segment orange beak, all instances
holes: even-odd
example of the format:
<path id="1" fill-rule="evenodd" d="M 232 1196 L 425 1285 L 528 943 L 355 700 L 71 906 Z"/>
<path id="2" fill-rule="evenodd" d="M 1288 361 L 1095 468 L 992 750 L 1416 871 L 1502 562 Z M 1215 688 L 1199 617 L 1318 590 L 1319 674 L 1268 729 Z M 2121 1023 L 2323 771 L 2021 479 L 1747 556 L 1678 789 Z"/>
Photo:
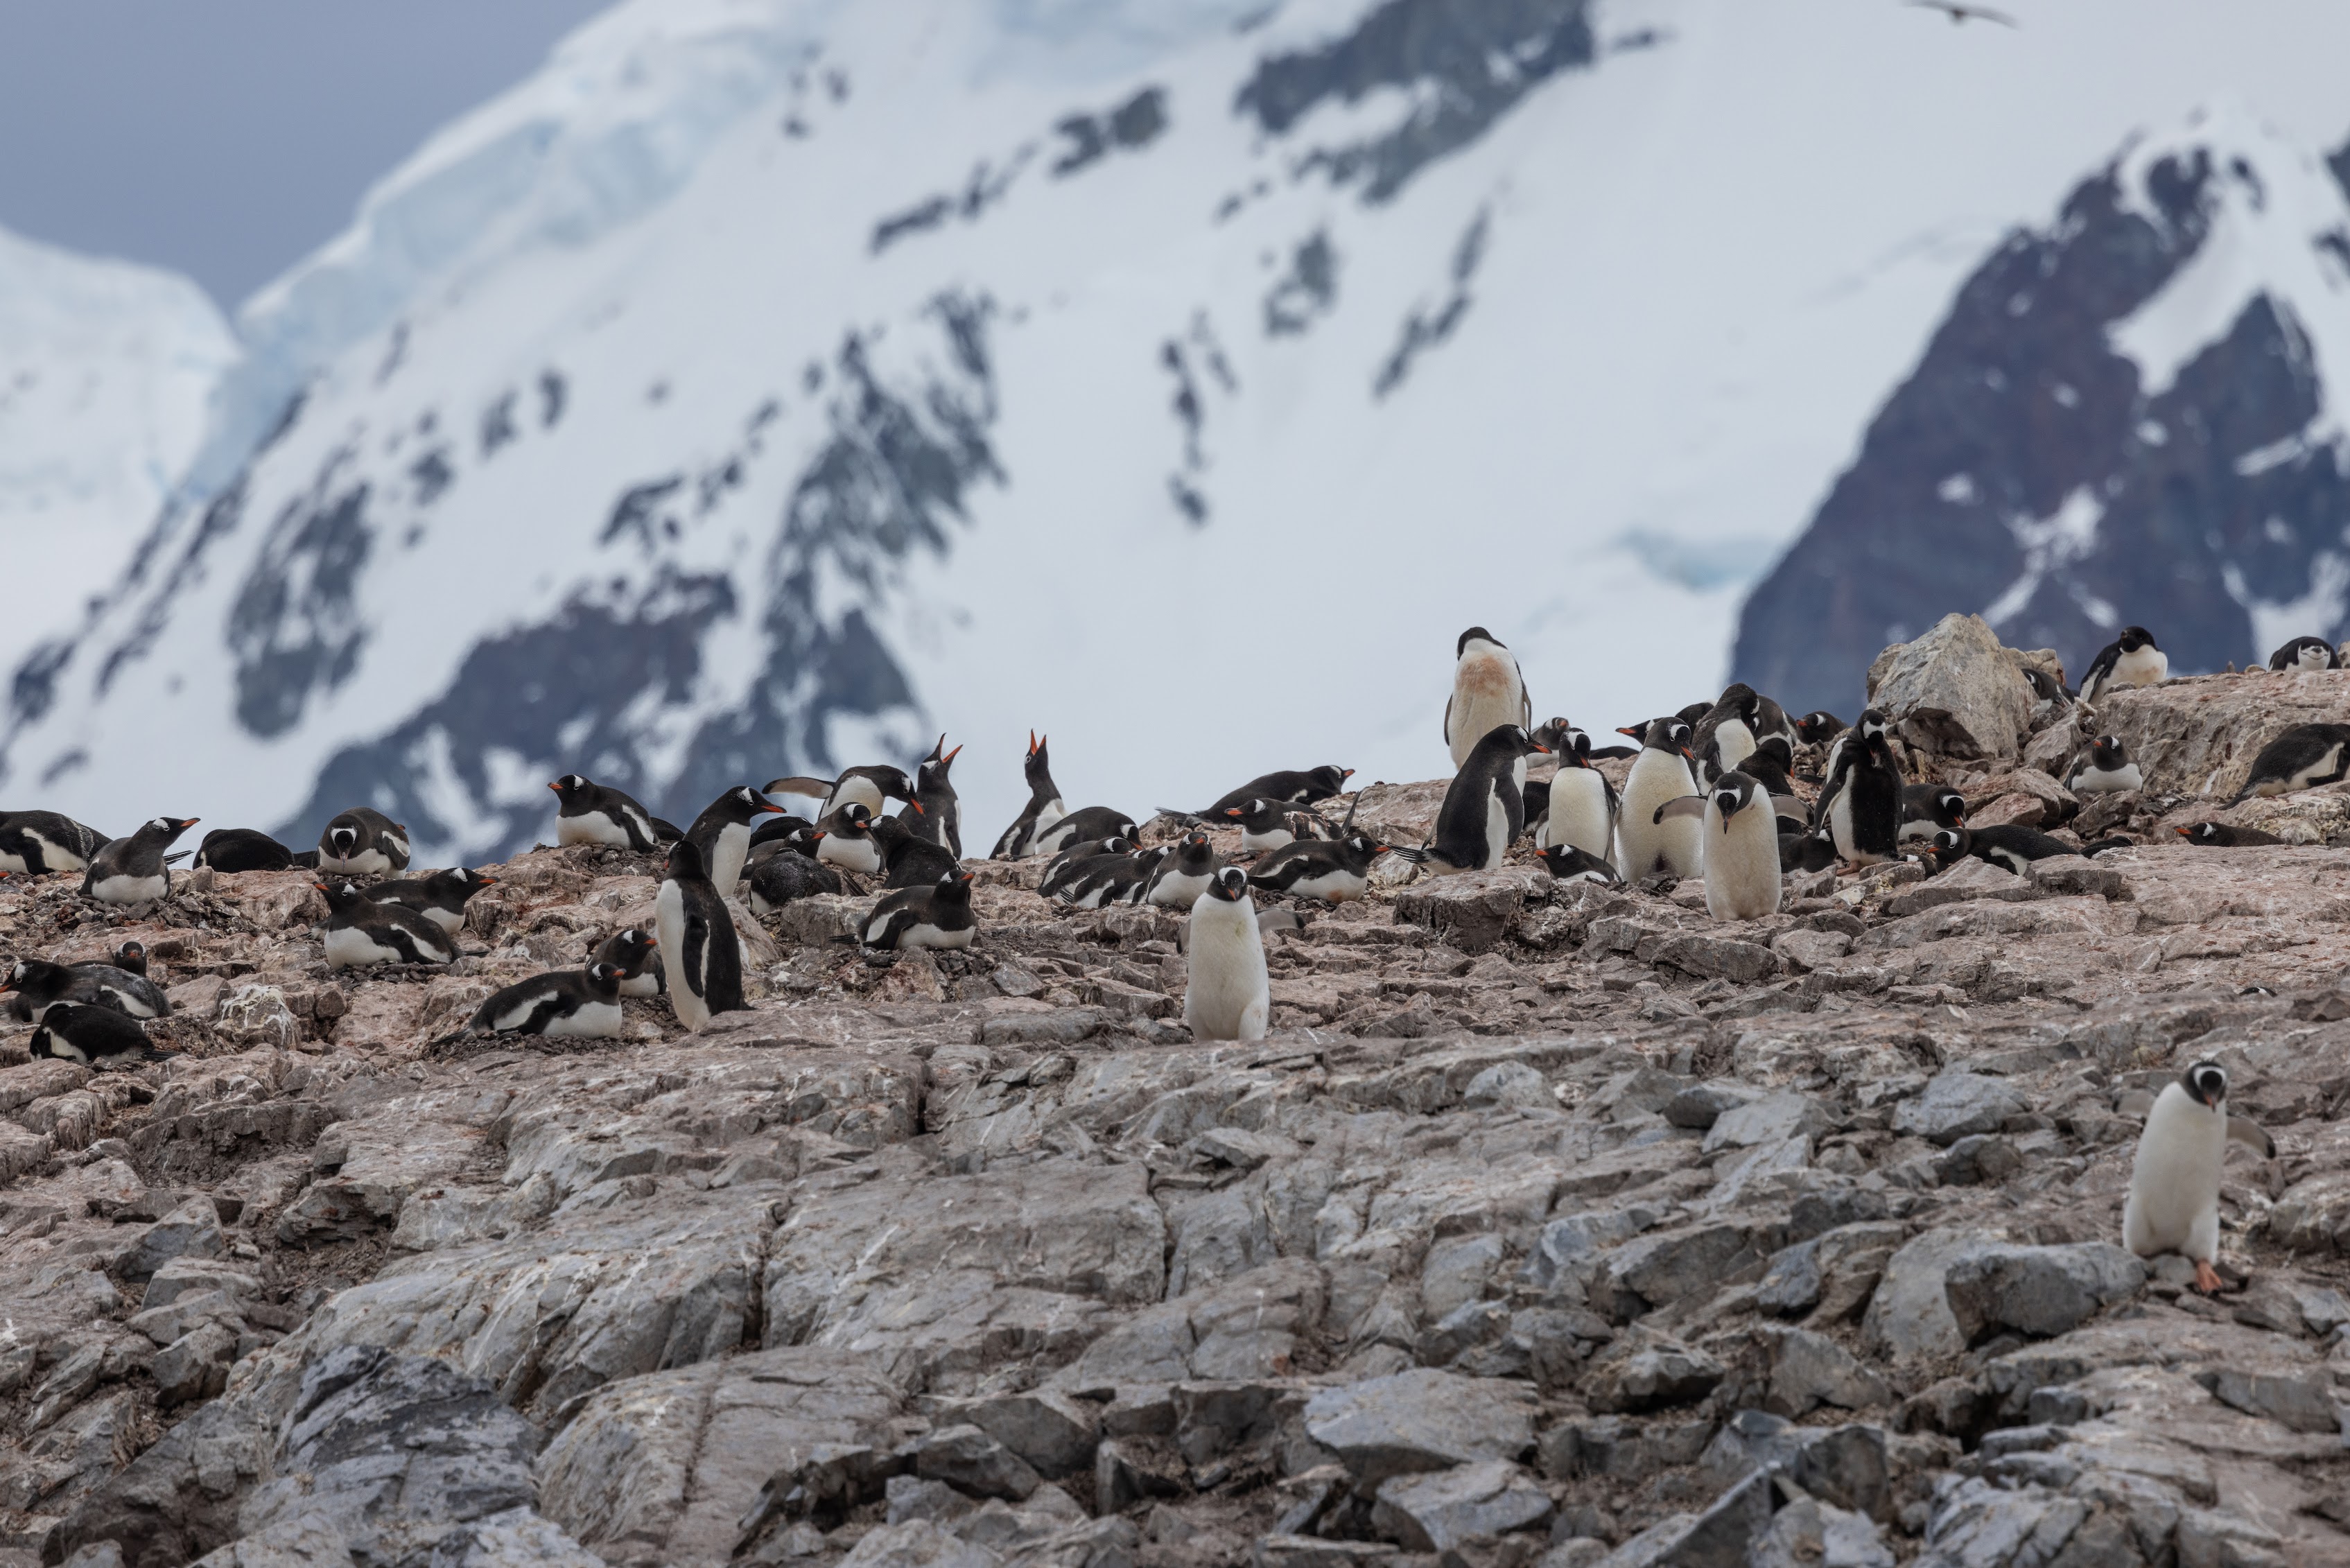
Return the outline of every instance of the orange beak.
<path id="1" fill-rule="evenodd" d="M 919 801 L 910 801 L 908 804 L 914 812 L 919 815 L 927 815 L 924 809 Z"/>
<path id="2" fill-rule="evenodd" d="M 1640 738 L 1643 732 L 1628 726 L 1617 727 L 1616 732 L 1631 738 Z"/>
<path id="3" fill-rule="evenodd" d="M 1535 752 L 1544 754 L 1552 754 L 1552 749 L 1538 742 L 1533 742 L 1533 748 Z"/>
<path id="4" fill-rule="evenodd" d="M 945 753 L 941 760 L 941 766 L 952 762 L 963 747 L 960 743 L 956 748 Z"/>
<path id="5" fill-rule="evenodd" d="M 546 787 L 555 792 L 560 794 L 561 792 L 561 787 L 559 784 L 555 782 L 549 782 Z"/>
<path id="6" fill-rule="evenodd" d="M 768 802 L 761 802 L 756 808 L 761 812 L 771 814 L 783 815 L 786 814 L 785 808 Z"/>
<path id="7" fill-rule="evenodd" d="M 2180 836 L 2191 836 L 2191 829 L 2188 827 L 2178 827 L 2173 830 Z"/>

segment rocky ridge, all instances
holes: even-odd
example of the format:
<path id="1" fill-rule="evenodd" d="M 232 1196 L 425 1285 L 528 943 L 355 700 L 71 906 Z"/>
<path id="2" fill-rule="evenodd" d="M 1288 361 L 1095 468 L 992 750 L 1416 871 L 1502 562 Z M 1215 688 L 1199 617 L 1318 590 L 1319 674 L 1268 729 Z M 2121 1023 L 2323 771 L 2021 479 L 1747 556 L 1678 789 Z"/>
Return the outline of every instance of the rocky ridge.
<path id="1" fill-rule="evenodd" d="M 489 990 L 650 919 L 653 866 L 610 851 L 536 848 L 494 868 L 450 971 L 327 972 L 310 929 L 324 909 L 305 874 L 191 877 L 167 904 L 124 916 L 48 882 L 0 884 L 0 943 L 70 961 L 144 940 L 178 1010 L 153 1033 L 185 1054 L 134 1072 L 26 1060 L 23 1028 L 0 1036 L 0 1563 L 276 1564 L 2296 1564 L 2350 1563 L 2339 1392 L 2350 1376 L 2350 789 L 2210 811 L 2249 734 L 2291 701 L 2350 716 L 2350 673 L 2204 678 L 2114 696 L 2092 717 L 2147 757 L 2144 796 L 2074 801 L 2059 784 L 2071 715 L 1963 762 L 1912 749 L 1911 771 L 1962 784 L 1978 815 L 2147 842 L 2013 876 L 1983 864 L 1792 876 L 1778 916 L 1715 922 L 1698 887 L 1555 885 L 1534 865 L 1396 887 L 1273 940 L 1274 1033 L 1256 1044 L 1192 1043 L 1180 1025 L 1180 919 L 1149 909 L 1062 912 L 1034 895 L 1036 865 L 983 866 L 977 948 L 876 965 L 834 942 L 870 898 L 820 897 L 743 926 L 754 1008 L 683 1034 L 660 1001 L 629 1002 L 629 1038 L 560 1047 L 441 1041 Z M 2204 1055 L 2221 1061 L 2277 1155 L 2230 1150 L 2222 1198 L 2230 1294 L 2199 1297 L 2180 1259 L 2136 1260 L 2115 1244 L 2136 1129 L 2128 1097 Z M 1416 843 L 1442 785 L 1367 787 L 1358 820 Z M 2197 814 L 2293 829 L 2276 848 L 2202 849 L 2161 830 Z"/>

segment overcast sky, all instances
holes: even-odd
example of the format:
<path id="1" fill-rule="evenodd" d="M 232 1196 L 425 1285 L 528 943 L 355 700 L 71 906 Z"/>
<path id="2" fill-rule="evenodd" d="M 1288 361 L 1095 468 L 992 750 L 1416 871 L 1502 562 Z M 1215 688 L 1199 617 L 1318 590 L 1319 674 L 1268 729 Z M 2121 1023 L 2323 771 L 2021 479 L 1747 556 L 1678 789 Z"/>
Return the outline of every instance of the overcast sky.
<path id="1" fill-rule="evenodd" d="M 561 36 L 602 7 L 607 0 L 0 0 L 0 227 L 78 250 L 151 263 L 192 275 L 227 309 L 346 224 L 362 192 L 442 124 L 533 70 Z"/>

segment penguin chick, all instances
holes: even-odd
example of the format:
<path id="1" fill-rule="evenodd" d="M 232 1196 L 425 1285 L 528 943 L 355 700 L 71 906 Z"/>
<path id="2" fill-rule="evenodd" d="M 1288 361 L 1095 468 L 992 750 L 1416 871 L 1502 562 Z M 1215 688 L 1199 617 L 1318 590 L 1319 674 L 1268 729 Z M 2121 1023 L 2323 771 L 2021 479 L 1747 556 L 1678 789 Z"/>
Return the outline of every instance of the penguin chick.
<path id="1" fill-rule="evenodd" d="M 748 904 L 754 915 L 769 915 L 792 901 L 820 894 L 837 894 L 845 890 L 838 873 L 810 856 L 786 848 L 759 860 L 752 867 L 749 879 Z"/>
<path id="2" fill-rule="evenodd" d="M 166 1060 L 179 1054 L 164 1052 L 154 1046 L 140 1023 L 109 1008 L 61 1001 L 48 1007 L 29 1043 L 30 1054 L 36 1059 L 53 1059 L 93 1066 Z"/>
<path id="3" fill-rule="evenodd" d="M 2192 844 L 2206 846 L 2251 846 L 2282 845 L 2284 841 L 2277 836 L 2262 830 L 2210 821 L 2176 828 L 2176 833 Z"/>
<path id="4" fill-rule="evenodd" d="M 1112 808 L 1093 806 L 1068 813 L 1035 836 L 1032 854 L 1055 855 L 1080 842 L 1119 836 L 1134 842 L 1139 837 L 1139 828 L 1131 817 Z"/>
<path id="5" fill-rule="evenodd" d="M 1248 874 L 1250 884 L 1269 892 L 1312 898 L 1336 904 L 1364 898 L 1372 865 L 1388 847 L 1358 832 L 1337 841 L 1301 841 L 1276 850 L 1257 864 Z"/>
<path id="6" fill-rule="evenodd" d="M 109 840 L 104 835 L 60 814 L 42 811 L 0 813 L 0 873 L 22 875 L 83 871 Z"/>
<path id="7" fill-rule="evenodd" d="M 1873 710 L 1862 716 L 1859 742 L 1846 745 L 1842 753 L 1842 778 L 1831 778 L 1828 787 L 1835 792 L 1826 822 L 1840 860 L 1854 867 L 1891 860 L 1898 854 L 1902 781 L 1881 722 L 1872 730 L 1867 722 L 1875 715 Z"/>
<path id="8" fill-rule="evenodd" d="M 2228 804 L 2230 807 L 2252 796 L 2275 796 L 2341 780 L 2350 769 L 2350 725 L 2314 722 L 2293 725 L 2265 744 L 2255 758 L 2245 784 Z"/>
<path id="9" fill-rule="evenodd" d="M 2220 1179 L 2229 1133 L 2226 1072 L 2216 1063 L 2206 1060 L 2194 1063 L 2155 1099 L 2137 1146 L 2123 1219 L 2124 1244 L 2140 1258 L 2177 1251 L 2195 1263 L 2197 1289 L 2210 1294 L 2222 1285 L 2212 1265 L 2218 1254 Z"/>
<path id="10" fill-rule="evenodd" d="M 2340 661 L 2334 648 L 2322 638 L 2304 636 L 2292 639 L 2272 652 L 2268 660 L 2268 669 L 2277 671 L 2291 670 L 2319 670 L 2340 667 Z"/>
<path id="11" fill-rule="evenodd" d="M 1474 748 L 1496 727 L 1513 725 L 1523 729 L 1532 724 L 1531 707 L 1519 666 L 1506 646 L 1482 627 L 1471 627 L 1461 633 L 1456 643 L 1456 667 L 1452 691 L 1444 714 L 1443 733 L 1456 770 L 1464 765 Z"/>
<path id="12" fill-rule="evenodd" d="M 313 884 L 326 895 L 330 913 L 322 929 L 323 953 L 330 968 L 359 967 L 381 963 L 452 963 L 457 956 L 455 943 L 435 921 L 401 904 L 375 902 L 350 880 Z"/>
<path id="13" fill-rule="evenodd" d="M 407 868 L 411 855 L 406 828 L 375 809 L 362 806 L 342 812 L 329 821 L 318 842 L 318 868 L 330 874 L 380 877 Z"/>
<path id="14" fill-rule="evenodd" d="M 1223 857 L 1214 847 L 1206 832 L 1194 829 L 1173 846 L 1155 868 L 1139 901 L 1147 905 L 1189 909 L 1223 865 Z"/>
<path id="15" fill-rule="evenodd" d="M 652 934 L 639 928 L 628 928 L 608 938 L 598 947 L 591 961 L 613 966 L 620 971 L 617 985 L 618 994 L 624 996 L 653 996 L 660 993 L 662 976 L 658 961 L 658 941 Z"/>
<path id="16" fill-rule="evenodd" d="M 556 1038 L 610 1038 L 621 1031 L 623 1016 L 619 998 L 623 971 L 610 962 L 591 961 L 581 970 L 544 973 L 501 989 L 480 1004 L 468 1027 L 500 1033 L 516 1033 Z"/>
<path id="17" fill-rule="evenodd" d="M 216 829 L 205 835 L 192 864 L 197 867 L 207 867 L 224 875 L 260 871 L 279 871 L 291 868 L 295 863 L 294 852 L 269 836 L 255 829 Z"/>
<path id="18" fill-rule="evenodd" d="M 1185 935 L 1189 973 L 1182 1017 L 1196 1041 L 1263 1039 L 1270 1015 L 1269 971 L 1246 874 L 1237 867 L 1225 867 L 1194 903 Z"/>
<path id="19" fill-rule="evenodd" d="M 1781 890 L 1777 818 L 1765 794 L 1751 775 L 1734 771 L 1723 774 L 1704 796 L 1682 796 L 1657 807 L 1659 821 L 1669 815 L 1698 815 L 1702 822 L 1703 839 L 1702 861 L 1709 912 L 1717 919 L 1742 920 L 1762 919 L 1777 911 Z"/>
<path id="20" fill-rule="evenodd" d="M 1607 861 L 1575 845 L 1562 843 L 1547 846 L 1538 851 L 1538 857 L 1555 878 L 1568 882 L 1586 882 L 1610 887 L 1621 885 L 1621 878 Z"/>
<path id="21" fill-rule="evenodd" d="M 466 903 L 476 894 L 495 883 L 497 879 L 479 871 L 460 867 L 440 870 L 423 877 L 381 882 L 365 890 L 368 898 L 375 902 L 401 905 L 423 916 L 453 938 L 463 927 Z"/>
<path id="22" fill-rule="evenodd" d="M 1017 860 L 1035 853 L 1035 837 L 1067 813 L 1059 790 L 1051 778 L 1046 741 L 1031 731 L 1024 769 L 1030 792 L 1029 802 L 991 850 L 991 859 Z"/>
<path id="23" fill-rule="evenodd" d="M 960 869 L 942 876 L 931 887 L 905 888 L 884 896 L 866 919 L 858 933 L 863 946 L 871 950 L 906 950 L 920 948 L 962 950 L 971 946 L 977 926 L 972 906 L 972 874 Z"/>
<path id="24" fill-rule="evenodd" d="M 1823 743 L 1847 728 L 1846 722 L 1827 711 L 1814 711 L 1794 721 L 1794 730 L 1797 739 L 1806 744 Z"/>
<path id="25" fill-rule="evenodd" d="M 2120 740 L 2111 734 L 2098 737 L 2065 784 L 2075 794 L 2131 792 L 2143 787 L 2143 774 L 2137 763 L 2129 758 Z"/>
<path id="26" fill-rule="evenodd" d="M 1638 731 L 1629 726 L 1619 732 L 1642 740 L 1642 749 L 1627 777 L 1618 820 L 1618 870 L 1627 881 L 1638 881 L 1661 872 L 1679 877 L 1693 877 L 1701 872 L 1703 839 L 1701 823 L 1685 817 L 1659 817 L 1658 810 L 1670 801 L 1698 794 L 1690 765 L 1690 728 L 1677 718 L 1659 718 Z"/>
<path id="27" fill-rule="evenodd" d="M 1900 843 L 1930 839 L 1936 832 L 1965 826 L 1965 801 L 1961 794 L 1945 785 L 1918 784 L 1904 785 L 1901 791 L 1901 824 L 1898 836 Z"/>
<path id="28" fill-rule="evenodd" d="M 598 784 L 574 773 L 548 784 L 559 799 L 556 842 L 564 846 L 587 844 L 647 854 L 681 836 L 678 829 L 654 816 L 634 798 L 616 788 Z"/>
<path id="29" fill-rule="evenodd" d="M 670 849 L 655 901 L 655 936 L 663 964 L 666 992 L 679 1022 L 689 1030 L 702 1030 L 716 1013 L 743 1010 L 739 942 L 726 901 L 708 878 L 699 848 L 681 836 Z"/>
<path id="30" fill-rule="evenodd" d="M 146 823 L 129 837 L 109 842 L 92 857 L 84 872 L 83 894 L 103 903 L 124 905 L 150 902 L 167 897 L 170 889 L 170 872 L 164 852 L 196 819 L 180 819 L 160 816 Z"/>
<path id="31" fill-rule="evenodd" d="M 1497 724 L 1474 744 L 1451 781 L 1438 812 L 1430 843 L 1423 846 L 1422 863 L 1437 874 L 1488 869 L 1500 865 L 1522 829 L 1523 806 L 1523 771 L 1527 755 L 1548 752 L 1518 723 Z"/>
<path id="32" fill-rule="evenodd" d="M 2133 626 L 2125 628 L 2117 639 L 2098 652 L 2080 683 L 2079 701 L 2089 704 L 2115 689 L 2156 685 L 2167 677 L 2168 660 L 2146 628 Z"/>

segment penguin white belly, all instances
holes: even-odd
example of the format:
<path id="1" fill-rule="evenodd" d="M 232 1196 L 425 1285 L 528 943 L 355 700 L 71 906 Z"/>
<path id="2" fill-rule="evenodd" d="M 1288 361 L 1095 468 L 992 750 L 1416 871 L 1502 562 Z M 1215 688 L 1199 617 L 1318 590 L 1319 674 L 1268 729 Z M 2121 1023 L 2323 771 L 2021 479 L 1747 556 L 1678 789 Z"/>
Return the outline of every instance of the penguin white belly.
<path id="1" fill-rule="evenodd" d="M 366 930 L 354 927 L 338 927 L 326 932 L 323 944 L 325 956 L 330 967 L 358 967 L 380 963 L 404 961 L 404 956 L 397 950 L 380 943 Z"/>
<path id="2" fill-rule="evenodd" d="M 2075 794 L 2117 793 L 2139 790 L 2143 784 L 2142 771 L 2137 763 L 2131 762 L 2118 769 L 2109 770 L 2091 767 L 2076 774 L 2068 787 Z"/>
<path id="3" fill-rule="evenodd" d="M 27 830 L 26 837 L 39 848 L 41 859 L 51 872 L 86 870 L 89 860 L 69 847 L 53 843 L 36 831 Z M 26 868 L 19 859 L 15 868 L 21 871 Z"/>
<path id="4" fill-rule="evenodd" d="M 1655 812 L 1667 802 L 1697 793 L 1686 763 L 1679 757 L 1656 749 L 1644 749 L 1627 778 L 1618 828 L 1622 852 L 1617 867 L 1626 878 L 1636 881 L 1663 871 L 1678 877 L 1690 877 L 1701 871 L 1703 826 L 1700 819 L 1678 815 L 1660 824 L 1653 820 Z"/>
<path id="5" fill-rule="evenodd" d="M 1363 898 L 1367 884 L 1367 877 L 1335 868 L 1293 883 L 1288 890 L 1295 895 L 1318 898 L 1335 904 Z"/>
<path id="6" fill-rule="evenodd" d="M 559 846 L 589 845 L 625 849 L 629 847 L 631 840 L 624 828 L 609 817 L 598 813 L 584 813 L 577 815 L 558 816 L 556 837 Z"/>
<path id="7" fill-rule="evenodd" d="M 333 857 L 322 851 L 319 861 L 319 870 L 336 874 L 367 876 L 383 876 L 392 869 L 390 859 L 380 850 L 370 847 L 346 858 Z"/>
<path id="8" fill-rule="evenodd" d="M 878 847 L 870 838 L 846 838 L 829 833 L 818 843 L 816 858 L 821 862 L 837 865 L 847 869 L 862 874 L 877 873 L 880 867 L 880 858 Z M 668 938 L 661 936 L 662 942 L 666 944 Z"/>
<path id="9" fill-rule="evenodd" d="M 2225 1113 L 2199 1105 L 2182 1085 L 2173 1082 L 2158 1097 L 2137 1147 L 2124 1216 L 2124 1244 L 2139 1257 L 2171 1251 L 2208 1262 L 2216 1259 L 2218 1241 L 2218 1197 L 2228 1132 Z"/>
<path id="10" fill-rule="evenodd" d="M 1737 813 L 1725 828 L 1718 806 L 1709 802 L 1702 822 L 1704 836 L 1703 867 L 1709 913 L 1718 919 L 1744 920 L 1765 918 L 1778 910 L 1782 886 L 1775 821 L 1758 794 L 1757 804 Z"/>
<path id="11" fill-rule="evenodd" d="M 847 805 L 855 804 L 864 805 L 870 815 L 878 816 L 883 814 L 884 797 L 879 786 L 864 776 L 858 775 L 843 779 L 837 784 L 830 800 L 826 804 L 825 810 L 828 813 Z"/>
<path id="12" fill-rule="evenodd" d="M 752 827 L 747 824 L 729 824 L 718 836 L 713 845 L 710 862 L 712 881 L 723 894 L 731 894 L 740 881 L 752 835 Z"/>
<path id="13" fill-rule="evenodd" d="M 1039 809 L 1029 835 L 1029 842 L 1033 845 L 1036 836 L 1047 831 L 1068 815 L 1068 809 L 1059 797 L 1055 797 Z"/>
<path id="14" fill-rule="evenodd" d="M 1243 830 L 1240 846 L 1243 853 L 1267 853 L 1288 846 L 1295 841 L 1295 835 L 1285 826 L 1277 826 L 1261 833 Z"/>
<path id="15" fill-rule="evenodd" d="M 117 904 L 132 904 L 152 901 L 163 898 L 169 889 L 168 874 L 160 873 L 151 877 L 120 875 L 99 878 L 91 885 L 91 896 L 102 902 Z"/>
<path id="16" fill-rule="evenodd" d="M 1861 864 L 1877 859 L 1875 856 L 1866 856 L 1857 848 L 1853 830 L 1852 811 L 1852 793 L 1848 784 L 1835 796 L 1829 811 L 1831 836 L 1839 857 L 1851 864 Z"/>
<path id="17" fill-rule="evenodd" d="M 2343 744 L 2337 742 L 2328 747 L 2313 762 L 2302 767 L 2285 780 L 2265 782 L 2254 789 L 2254 794 L 2268 796 L 2296 792 L 2310 787 L 2314 781 L 2331 776 L 2339 765 Z"/>
<path id="18" fill-rule="evenodd" d="M 546 1037 L 607 1038 L 618 1034 L 622 1025 L 622 1011 L 617 1002 L 591 1001 L 569 1014 L 551 1019 L 542 1033 Z"/>
<path id="19" fill-rule="evenodd" d="M 1756 745 L 1752 732 L 1742 720 L 1731 719 L 1717 726 L 1714 732 L 1714 740 L 1721 768 L 1724 772 L 1736 771 L 1755 751 Z"/>
<path id="20" fill-rule="evenodd" d="M 975 929 L 968 927 L 952 930 L 943 930 L 934 925 L 917 923 L 907 929 L 901 936 L 898 945 L 900 950 L 920 948 L 945 950 L 957 950 L 969 947 L 975 934 Z"/>
<path id="21" fill-rule="evenodd" d="M 119 1011 L 132 1018 L 145 1020 L 161 1016 L 161 1012 L 144 997 L 127 992 L 111 985 L 101 985 L 99 990 L 101 996 L 110 1000 Z"/>
<path id="22" fill-rule="evenodd" d="M 1148 902 L 1154 906 L 1181 909 L 1189 909 L 1206 889 L 1211 879 L 1211 874 L 1171 874 L 1160 878 L 1149 895 Z"/>
<path id="23" fill-rule="evenodd" d="M 463 920 L 463 909 L 453 910 L 434 907 L 428 907 L 416 911 L 445 934 L 454 938 L 461 930 Z"/>
<path id="24" fill-rule="evenodd" d="M 1270 1011 L 1269 975 L 1256 919 L 1248 903 L 1226 901 L 1203 895 L 1194 907 L 1187 933 L 1189 971 L 1183 1017 L 1196 1040 L 1253 1040 L 1264 1037 Z"/>
<path id="25" fill-rule="evenodd" d="M 1458 770 L 1481 739 L 1497 726 L 1525 722 L 1528 706 L 1514 660 L 1505 650 L 1480 650 L 1464 654 L 1456 663 L 1456 676 L 1449 720 L 1448 740 L 1454 767 Z"/>
<path id="26" fill-rule="evenodd" d="M 0 850 L 0 873 L 11 875 L 26 875 L 30 873 L 29 863 L 24 857 L 5 850 Z"/>
<path id="27" fill-rule="evenodd" d="M 1490 792 L 1487 798 L 1486 825 L 1486 856 L 1482 868 L 1489 869 L 1502 866 L 1512 838 L 1512 826 L 1509 813 L 1499 792 Z M 1523 784 L 1512 785 L 1513 789 L 1522 791 Z"/>
<path id="28" fill-rule="evenodd" d="M 711 1017 L 701 992 L 701 976 L 688 976 L 685 965 L 685 937 L 686 913 L 681 891 L 676 883 L 664 881 L 656 898 L 655 934 L 671 1004 L 681 1023 L 690 1030 L 698 1030 L 706 1024 Z"/>
<path id="29" fill-rule="evenodd" d="M 1562 767 L 1551 784 L 1548 816 L 1538 848 L 1567 844 L 1600 858 L 1612 860 L 1613 825 L 1610 820 L 1606 782 L 1594 768 Z"/>
<path id="30" fill-rule="evenodd" d="M 2115 687 L 2138 687 L 2157 684 L 2167 677 L 2168 655 L 2158 649 L 2148 647 L 2122 654 L 2118 657 L 2106 684 Z"/>
<path id="31" fill-rule="evenodd" d="M 54 1059 L 86 1065 L 92 1064 L 90 1056 L 61 1034 L 49 1030 L 47 1033 L 50 1052 Z"/>
<path id="32" fill-rule="evenodd" d="M 618 985 L 619 994 L 625 996 L 647 997 L 660 994 L 660 978 L 659 972 L 650 970 L 644 973 L 620 981 Z"/>

